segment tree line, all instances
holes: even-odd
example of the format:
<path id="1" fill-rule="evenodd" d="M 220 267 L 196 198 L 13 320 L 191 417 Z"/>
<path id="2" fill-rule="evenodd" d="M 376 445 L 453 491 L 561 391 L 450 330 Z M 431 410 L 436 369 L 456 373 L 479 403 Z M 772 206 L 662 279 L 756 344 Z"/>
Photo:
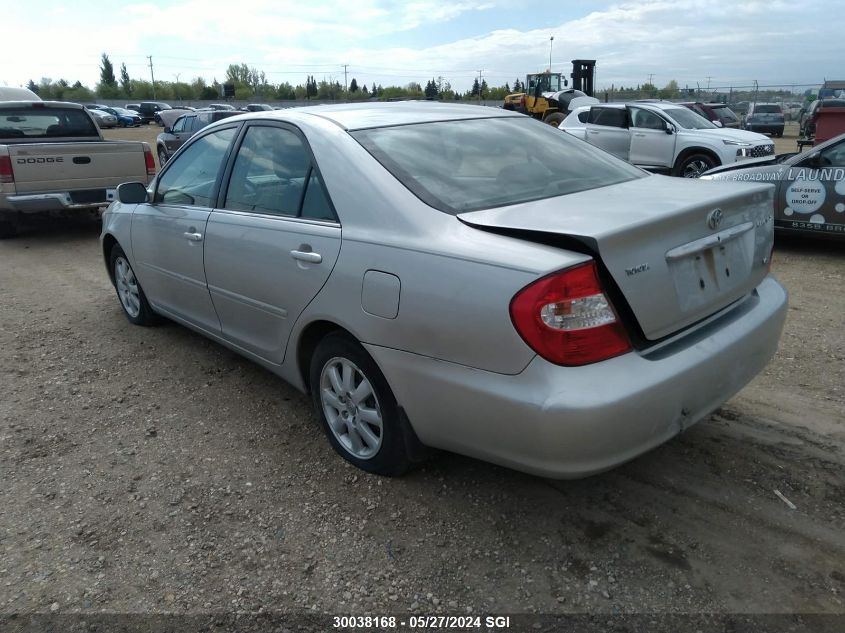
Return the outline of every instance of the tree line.
<path id="1" fill-rule="evenodd" d="M 311 100 L 351 100 L 417 98 L 448 100 L 484 99 L 501 100 L 512 91 L 508 83 L 501 86 L 489 86 L 484 78 L 475 80 L 471 88 L 464 92 L 453 89 L 450 82 L 441 76 L 428 80 L 424 86 L 418 82 L 411 82 L 403 86 L 359 83 L 354 76 L 346 87 L 334 78 L 324 78 L 318 81 L 313 75 L 308 75 L 304 83 L 294 85 L 287 81 L 276 84 L 268 81 L 264 72 L 246 64 L 231 64 L 226 70 L 223 81 L 214 80 L 210 83 L 200 76 L 190 81 L 168 81 L 156 80 L 154 86 L 149 80 L 130 77 L 125 63 L 121 64 L 118 75 L 108 54 L 102 53 L 100 67 L 100 80 L 93 89 L 77 81 L 71 83 L 64 79 L 54 80 L 46 77 L 37 82 L 30 80 L 27 87 L 45 100 L 90 101 L 98 97 L 107 99 L 146 100 L 156 99 L 164 101 L 223 99 L 225 83 L 234 86 L 234 98 L 240 100 L 276 101 Z M 514 83 L 514 91 L 524 90 L 524 83 L 517 78 Z"/>

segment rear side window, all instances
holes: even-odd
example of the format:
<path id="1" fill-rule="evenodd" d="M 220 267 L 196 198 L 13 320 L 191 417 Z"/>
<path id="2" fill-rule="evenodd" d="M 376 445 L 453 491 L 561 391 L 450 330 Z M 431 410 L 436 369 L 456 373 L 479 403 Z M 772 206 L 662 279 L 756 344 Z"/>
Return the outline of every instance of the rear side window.
<path id="1" fill-rule="evenodd" d="M 310 154 L 302 139 L 293 131 L 279 127 L 254 125 L 248 128 L 235 160 L 224 205 L 227 209 L 293 217 L 299 216 L 313 219 L 334 220 L 335 216 L 318 175 L 311 162 Z"/>
<path id="2" fill-rule="evenodd" d="M 222 164 L 236 132 L 236 128 L 228 128 L 205 136 L 195 141 L 169 163 L 158 182 L 155 198 L 155 203 L 208 207 L 213 206 L 212 197 Z"/>
<path id="3" fill-rule="evenodd" d="M 0 138 L 22 138 L 33 139 L 55 137 L 90 137 L 99 138 L 99 134 L 93 121 L 83 110 L 51 108 L 31 108 L 9 109 L 1 108 L 0 113 Z"/>
<path id="4" fill-rule="evenodd" d="M 607 126 L 623 128 L 627 125 L 627 110 L 623 108 L 615 108 L 593 107 L 590 112 L 589 122 L 593 124 Z"/>
<path id="5" fill-rule="evenodd" d="M 577 116 L 578 120 L 582 123 L 587 123 L 590 115 L 590 111 L 588 110 L 584 110 L 586 111 L 580 112 Z"/>
<path id="6" fill-rule="evenodd" d="M 396 178 L 425 203 L 441 211 L 452 214 L 542 199 L 605 186 L 645 176 L 642 171 L 566 133 L 528 117 L 501 117 L 414 124 L 354 131 L 350 134 Z"/>

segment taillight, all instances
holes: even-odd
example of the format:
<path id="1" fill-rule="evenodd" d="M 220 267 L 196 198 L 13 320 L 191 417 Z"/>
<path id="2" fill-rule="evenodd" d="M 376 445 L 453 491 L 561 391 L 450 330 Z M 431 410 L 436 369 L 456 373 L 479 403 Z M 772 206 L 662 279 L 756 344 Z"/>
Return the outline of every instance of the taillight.
<path id="1" fill-rule="evenodd" d="M 617 356 L 630 350 L 631 344 L 623 327 L 601 287 L 594 262 L 590 261 L 542 278 L 525 287 L 515 295 L 510 304 L 511 319 L 517 331 L 535 352 L 552 363 L 568 366 L 586 365 Z"/>
<path id="2" fill-rule="evenodd" d="M 14 175 L 12 169 L 12 164 L 10 156 L 0 156 L 0 183 L 14 183 Z"/>
<path id="3" fill-rule="evenodd" d="M 156 173 L 155 163 L 153 155 L 151 149 L 147 146 L 145 146 L 144 151 L 145 161 L 147 173 L 148 176 L 154 176 Z"/>

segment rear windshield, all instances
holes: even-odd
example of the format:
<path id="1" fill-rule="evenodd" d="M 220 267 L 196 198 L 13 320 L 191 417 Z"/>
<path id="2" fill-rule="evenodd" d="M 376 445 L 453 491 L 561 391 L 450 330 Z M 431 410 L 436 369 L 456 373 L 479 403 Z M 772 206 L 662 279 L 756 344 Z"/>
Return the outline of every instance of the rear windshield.
<path id="1" fill-rule="evenodd" d="M 683 107 L 671 108 L 662 109 L 663 114 L 669 117 L 682 128 L 689 129 L 711 129 L 716 127 L 713 123 L 699 114 Z"/>
<path id="2" fill-rule="evenodd" d="M 642 171 L 560 130 L 526 117 L 506 117 L 425 123 L 354 131 L 352 135 L 392 174 L 423 201 L 436 209 L 453 214 L 553 197 L 628 181 L 645 175 Z"/>
<path id="3" fill-rule="evenodd" d="M 731 109 L 727 107 L 720 107 L 716 106 L 718 107 L 714 107 L 714 111 L 717 116 L 721 122 L 725 123 L 736 122 L 739 120 L 735 113 Z"/>
<path id="4" fill-rule="evenodd" d="M 778 105 L 768 105 L 764 104 L 762 105 L 758 105 L 753 108 L 756 113 L 782 113 L 782 108 Z"/>
<path id="5" fill-rule="evenodd" d="M 1 108 L 0 113 L 0 138 L 21 138 L 34 139 L 56 137 L 90 137 L 99 138 L 99 133 L 92 119 L 83 110 L 51 108 L 29 108 L 11 109 Z"/>

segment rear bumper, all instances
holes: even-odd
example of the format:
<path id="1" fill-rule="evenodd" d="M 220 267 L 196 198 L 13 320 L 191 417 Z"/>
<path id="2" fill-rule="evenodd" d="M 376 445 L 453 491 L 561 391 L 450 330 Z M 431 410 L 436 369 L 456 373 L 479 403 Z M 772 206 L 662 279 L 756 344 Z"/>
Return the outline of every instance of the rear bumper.
<path id="1" fill-rule="evenodd" d="M 782 133 L 784 130 L 784 123 L 770 123 L 772 124 L 764 123 L 754 123 L 752 124 L 746 124 L 746 130 L 754 132 L 773 133 Z"/>
<path id="2" fill-rule="evenodd" d="M 74 202 L 74 192 L 51 192 L 0 196 L 0 214 L 27 214 L 89 210 L 93 208 L 105 208 L 115 200 L 116 190 L 112 188 L 103 189 L 105 199 L 82 202 Z"/>
<path id="3" fill-rule="evenodd" d="M 652 449 L 711 413 L 753 379 L 774 355 L 786 315 L 787 295 L 779 283 L 769 276 L 743 303 L 693 333 L 647 357 L 633 352 L 595 365 L 574 368 L 558 367 L 536 356 L 518 376 L 497 374 L 377 346 L 366 346 L 388 379 L 422 443 L 546 477 L 571 478 L 586 476 L 614 467 Z"/>

